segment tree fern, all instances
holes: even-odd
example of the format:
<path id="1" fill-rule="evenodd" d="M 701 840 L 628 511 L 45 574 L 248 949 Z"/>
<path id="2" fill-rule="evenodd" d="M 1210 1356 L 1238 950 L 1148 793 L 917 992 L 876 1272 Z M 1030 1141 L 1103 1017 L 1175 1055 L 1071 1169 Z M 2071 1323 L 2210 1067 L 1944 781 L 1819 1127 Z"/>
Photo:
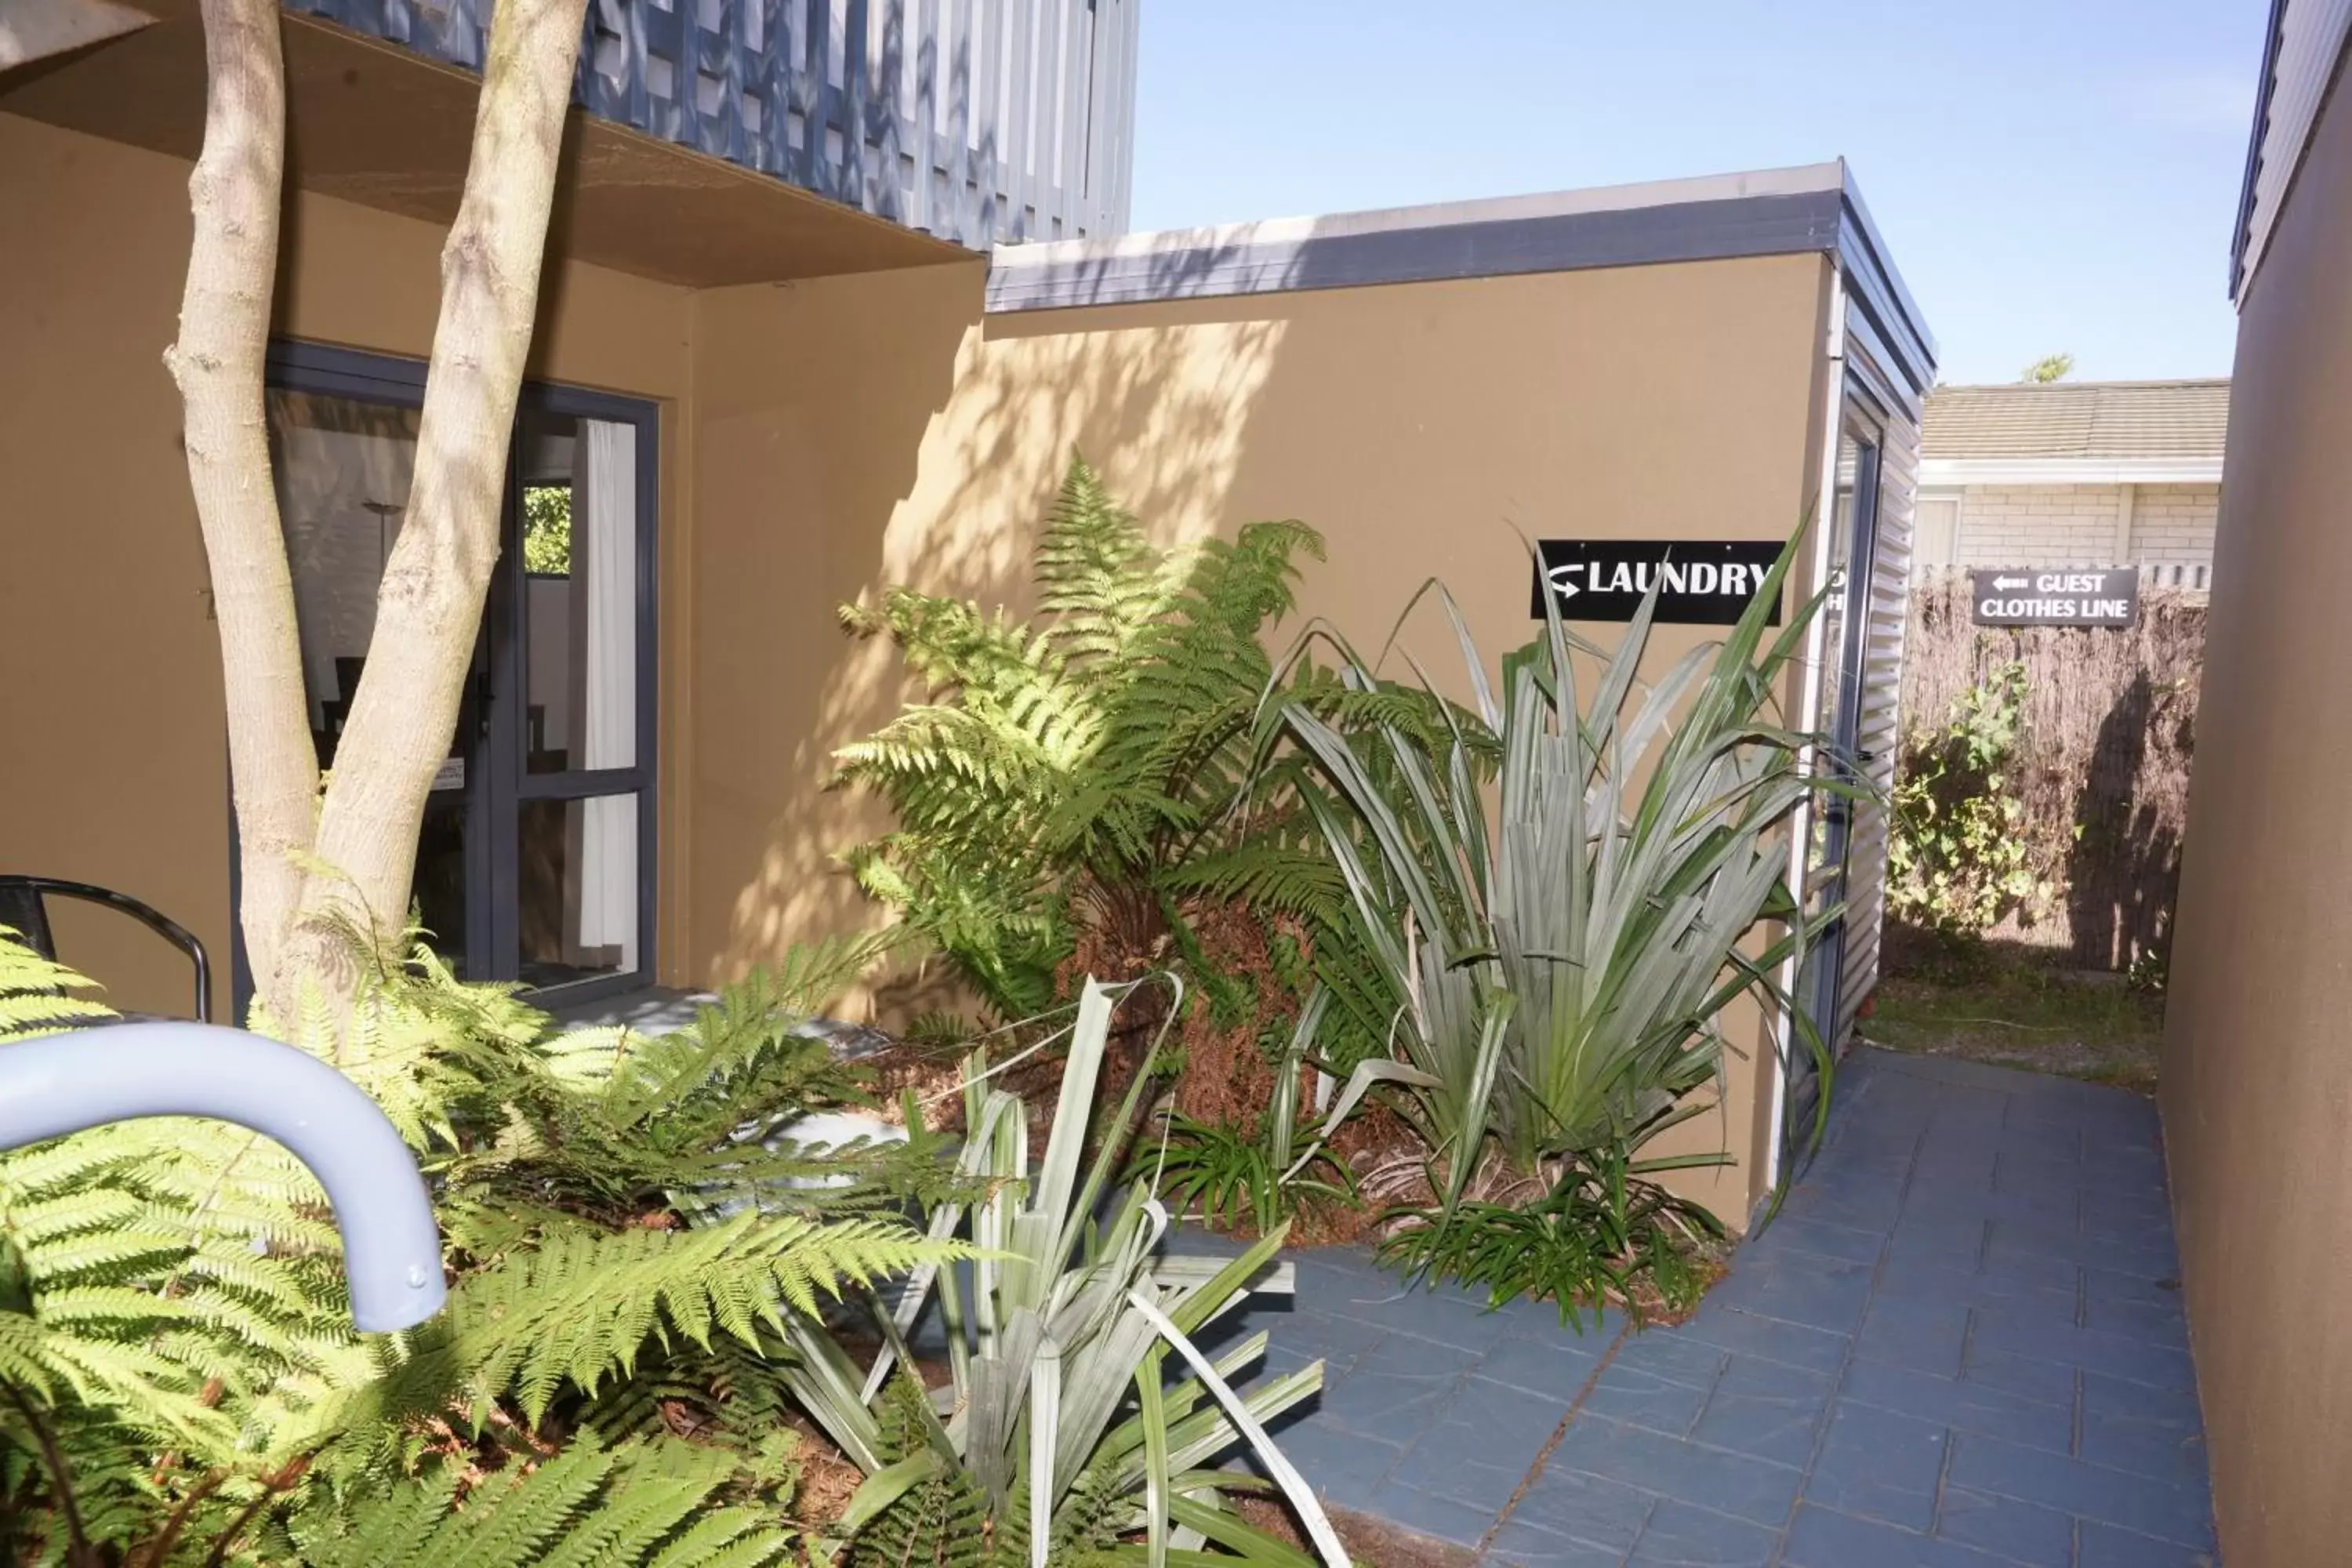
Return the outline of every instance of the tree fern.
<path id="1" fill-rule="evenodd" d="M 110 1009 L 77 993 L 97 989 L 87 978 L 34 951 L 16 929 L 0 923 L 0 1041 L 47 1032 L 113 1015 Z"/>
<path id="2" fill-rule="evenodd" d="M 23 1560 L 68 1562 L 111 1550 L 162 1563 L 270 1542 L 269 1561 L 305 1562 L 299 1530 L 368 1561 L 427 1563 L 418 1542 L 445 1542 L 466 1562 L 766 1563 L 782 1538 L 753 1517 L 706 1506 L 716 1490 L 785 1487 L 790 1468 L 755 1413 L 776 1411 L 788 1322 L 809 1321 L 839 1292 L 964 1250 L 925 1238 L 859 1193 L 892 1190 L 887 1161 L 834 1162 L 741 1137 L 856 1088 L 796 1029 L 809 1003 L 871 958 L 870 946 L 818 949 L 730 994 L 679 1033 L 548 1038 L 546 1019 L 502 988 L 462 985 L 427 954 L 363 979 L 344 1030 L 306 1016 L 295 1032 L 368 1088 L 410 1137 L 436 1188 L 454 1278 L 448 1311 L 413 1333 L 362 1340 L 350 1330 L 332 1218 L 308 1172 L 270 1141 L 217 1122 L 161 1119 L 105 1127 L 0 1155 L 0 1509 Z M 669 1192 L 688 1178 L 717 1190 L 813 1171 L 857 1179 L 846 1195 L 810 1190 L 708 1226 Z M 689 1456 L 643 1418 L 644 1376 L 656 1369 L 729 1418 L 709 1422 Z M 79 978 L 0 939 L 0 1004 L 73 990 Z M 370 1557 L 323 1523 L 347 1499 L 371 1500 L 389 1558 Z M 44 1004 L 7 1014 L 43 1028 L 104 1014 Z M 434 1492 L 439 1454 L 464 1461 L 468 1493 Z M 577 1448 L 581 1432 L 610 1434 L 611 1447 Z M 578 1488 L 537 1481 L 562 1463 Z"/>
<path id="3" fill-rule="evenodd" d="M 316 1506 L 299 1512 L 286 1532 L 300 1563 L 336 1568 L 440 1568 L 452 1563 L 528 1563 L 547 1568 L 751 1568 L 782 1561 L 789 1544 L 772 1510 L 721 1500 L 737 1476 L 727 1452 L 671 1440 L 608 1447 L 588 1435 L 541 1465 L 513 1467 L 468 1485 L 465 1468 L 454 1463 L 352 1506 Z"/>
<path id="4" fill-rule="evenodd" d="M 1058 972 L 1090 931 L 1127 955 L 1148 956 L 1166 929 L 1171 904 L 1199 884 L 1183 868 L 1202 857 L 1282 853 L 1272 842 L 1254 852 L 1255 823 L 1234 810 L 1259 739 L 1258 707 L 1272 671 L 1259 634 L 1293 608 L 1300 557 L 1321 558 L 1321 538 L 1299 522 L 1248 523 L 1235 537 L 1163 552 L 1082 459 L 1075 459 L 1033 555 L 1035 621 L 898 587 L 841 615 L 855 634 L 890 637 L 926 693 L 875 734 L 837 752 L 842 779 L 877 791 L 895 811 L 898 829 L 845 855 L 861 886 L 942 950 L 1002 1016 L 1033 1016 L 1058 1001 Z"/>

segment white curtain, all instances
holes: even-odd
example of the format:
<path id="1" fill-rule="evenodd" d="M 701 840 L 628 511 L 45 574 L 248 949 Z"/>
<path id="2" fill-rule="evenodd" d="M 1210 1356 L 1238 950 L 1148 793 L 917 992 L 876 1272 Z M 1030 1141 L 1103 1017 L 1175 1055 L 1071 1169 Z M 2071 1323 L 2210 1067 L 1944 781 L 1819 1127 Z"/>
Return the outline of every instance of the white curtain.
<path id="1" fill-rule="evenodd" d="M 578 768 L 597 769 L 635 765 L 637 720 L 636 578 L 637 542 L 636 427 L 582 418 L 573 459 L 572 563 L 579 657 L 573 666 L 582 682 Z M 638 802 L 634 795 L 616 795 L 580 801 L 577 942 L 591 963 L 628 972 L 637 967 L 638 898 Z"/>

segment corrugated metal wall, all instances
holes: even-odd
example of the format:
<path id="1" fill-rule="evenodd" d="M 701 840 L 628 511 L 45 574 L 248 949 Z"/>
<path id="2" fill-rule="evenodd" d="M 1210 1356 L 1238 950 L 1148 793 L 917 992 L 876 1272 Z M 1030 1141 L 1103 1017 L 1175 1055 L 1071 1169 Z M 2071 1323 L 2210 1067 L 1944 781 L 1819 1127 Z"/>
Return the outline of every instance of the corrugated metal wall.
<path id="1" fill-rule="evenodd" d="M 588 9 L 573 99 L 589 112 L 781 179 L 862 210 L 969 247 L 1118 235 L 1128 226 L 1140 0 L 594 0 Z M 494 0 L 285 0 L 286 5 L 470 70 L 480 70 Z"/>
<path id="2" fill-rule="evenodd" d="M 1862 676 L 1857 747 L 1864 774 L 1884 793 L 1892 790 L 1898 742 L 1904 647 L 1908 618 L 1909 582 L 1917 501 L 1920 442 L 1919 406 L 1874 351 L 1867 331 L 1849 331 L 1847 351 L 1848 371 L 1885 410 L 1885 424 L 1881 452 L 1875 539 L 1864 603 Z M 1835 1030 L 1831 1038 L 1849 1040 L 1861 1005 L 1877 984 L 1885 921 L 1888 817 L 1885 805 L 1865 802 L 1855 808 L 1848 866 L 1850 911 Z"/>

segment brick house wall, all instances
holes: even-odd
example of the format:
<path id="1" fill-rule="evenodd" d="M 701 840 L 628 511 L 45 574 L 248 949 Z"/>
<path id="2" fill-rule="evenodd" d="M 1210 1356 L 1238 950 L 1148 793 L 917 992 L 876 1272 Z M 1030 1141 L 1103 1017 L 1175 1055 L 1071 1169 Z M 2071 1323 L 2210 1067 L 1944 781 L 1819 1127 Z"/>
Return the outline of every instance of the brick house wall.
<path id="1" fill-rule="evenodd" d="M 2210 565 L 2212 559 L 2220 494 L 2219 485 L 2141 486 L 2135 501 L 2132 536 L 2135 558 L 2143 562 Z"/>
<path id="2" fill-rule="evenodd" d="M 1958 563 L 1963 565 L 2030 565 L 2111 561 L 2116 551 L 2120 486 L 1971 486 L 1962 494 Z"/>
<path id="3" fill-rule="evenodd" d="M 2127 551 L 2119 530 L 2126 487 L 2074 485 L 1971 486 L 1960 491 L 1957 542 L 1952 565 L 1982 566 L 2116 563 L 2120 559 L 2144 563 L 2210 564 L 2219 501 L 2218 485 L 2134 485 Z"/>

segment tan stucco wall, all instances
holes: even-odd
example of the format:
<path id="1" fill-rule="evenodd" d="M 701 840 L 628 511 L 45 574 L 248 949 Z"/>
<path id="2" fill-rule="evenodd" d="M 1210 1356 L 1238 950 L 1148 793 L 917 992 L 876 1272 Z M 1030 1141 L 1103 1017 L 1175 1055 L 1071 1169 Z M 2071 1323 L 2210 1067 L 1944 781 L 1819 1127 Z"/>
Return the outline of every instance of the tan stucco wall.
<path id="1" fill-rule="evenodd" d="M 2242 308 L 2171 981 L 2161 1092 L 2189 1310 L 2212 1462 L 2222 1558 L 2235 1568 L 2291 1568 L 2344 1561 L 2351 1536 L 2352 1335 L 2343 1303 L 2352 1286 L 2352 841 L 2345 832 L 2345 779 L 2352 771 L 2352 681 L 2347 681 L 2341 585 L 2352 574 L 2352 451 L 2345 424 L 2352 386 L 2352 103 L 2339 91 L 2326 110 Z"/>
<path id="2" fill-rule="evenodd" d="M 178 397 L 159 357 L 174 334 L 189 237 L 186 163 L 0 113 L 0 625 L 7 626 L 11 671 L 0 691 L 0 867 L 103 883 L 147 900 L 196 931 L 215 957 L 216 1008 L 226 1009 L 230 932 L 226 749 L 217 642 L 207 614 L 206 571 L 179 444 Z M 301 196 L 289 208 L 278 329 L 287 336 L 415 356 L 427 352 L 437 305 L 439 229 L 343 203 Z M 685 538 L 680 436 L 688 382 L 687 293 L 608 271 L 554 266 L 533 353 L 533 375 L 665 400 L 662 505 L 666 538 Z M 121 916 L 58 907 L 60 949 L 111 983 L 113 1000 L 133 1008 L 184 1008 L 186 970 L 176 955 Z"/>
<path id="3" fill-rule="evenodd" d="M 877 726 L 899 696 L 886 648 L 848 644 L 832 624 L 841 600 L 888 581 L 1018 603 L 1029 542 L 1075 445 L 1097 464 L 1114 491 L 1168 540 L 1197 537 L 1261 517 L 1299 517 L 1326 533 L 1332 560 L 1307 571 L 1303 608 L 1374 644 L 1423 579 L 1442 575 L 1463 601 L 1491 660 L 1529 636 L 1528 563 L 1517 534 L 1782 538 L 1801 520 L 1812 479 L 1824 263 L 1808 257 L 1448 282 L 981 319 L 976 268 L 710 292 L 697 297 L 692 915 L 695 973 L 724 977 L 774 954 L 782 944 L 866 917 L 832 857 L 873 825 L 862 802 L 824 792 L 831 749 Z M 1691 1142 L 1749 1152 L 1760 1117 L 1752 1058 L 1733 1064 L 1727 1115 L 1688 1124 Z M 1745 1215 L 1748 1173 L 1698 1177 L 1695 1189 L 1733 1220 Z M 1453 656 L 1438 618 L 1421 622 L 1411 644 L 1435 668 Z M 1666 627 L 1652 647 L 1663 664 L 1705 633 Z M 777 365 L 826 366 L 807 376 L 777 375 Z"/>
<path id="4" fill-rule="evenodd" d="M 833 748 L 878 725 L 900 696 L 886 650 L 843 638 L 835 606 L 889 581 L 1020 603 L 1030 540 L 1075 444 L 1098 462 L 1117 492 L 1172 542 L 1268 516 L 1299 516 L 1329 537 L 1332 563 L 1308 571 L 1304 607 L 1375 641 L 1423 577 L 1442 575 L 1461 597 L 1492 659 L 1528 635 L 1527 533 L 1780 538 L 1801 517 L 1815 477 L 1825 263 L 1794 257 L 982 319 L 981 263 L 693 293 L 578 265 L 553 268 L 532 374 L 663 402 L 663 973 L 675 980 L 726 978 L 803 940 L 873 918 L 833 858 L 876 825 L 870 804 L 824 790 Z M 30 220 L 0 241 L 0 472 L 7 472 L 0 611 L 33 659 L 2 702 L 6 733 L 59 761 L 8 760 L 0 807 L 0 863 L 122 886 L 190 923 L 228 967 L 227 804 L 217 655 L 163 349 L 172 336 L 186 248 L 184 163 L 0 115 L 0 199 Z M 428 225 L 309 195 L 295 202 L 279 304 L 283 335 L 415 356 L 430 342 L 440 233 Z M 182 984 L 168 952 L 103 914 L 68 924 L 64 942 L 132 1006 L 175 1006 Z M 1687 1124 L 1681 1138 L 1752 1157 L 1767 1117 L 1756 1084 L 1760 1025 L 1740 1020 L 1725 1112 Z M 1693 1178 L 1694 1191 L 1736 1222 L 1752 1193 L 1749 1173 Z M 1425 620 L 1412 645 L 1442 668 L 1452 640 Z M 1668 627 L 1653 644 L 1660 666 L 1706 633 Z"/>

